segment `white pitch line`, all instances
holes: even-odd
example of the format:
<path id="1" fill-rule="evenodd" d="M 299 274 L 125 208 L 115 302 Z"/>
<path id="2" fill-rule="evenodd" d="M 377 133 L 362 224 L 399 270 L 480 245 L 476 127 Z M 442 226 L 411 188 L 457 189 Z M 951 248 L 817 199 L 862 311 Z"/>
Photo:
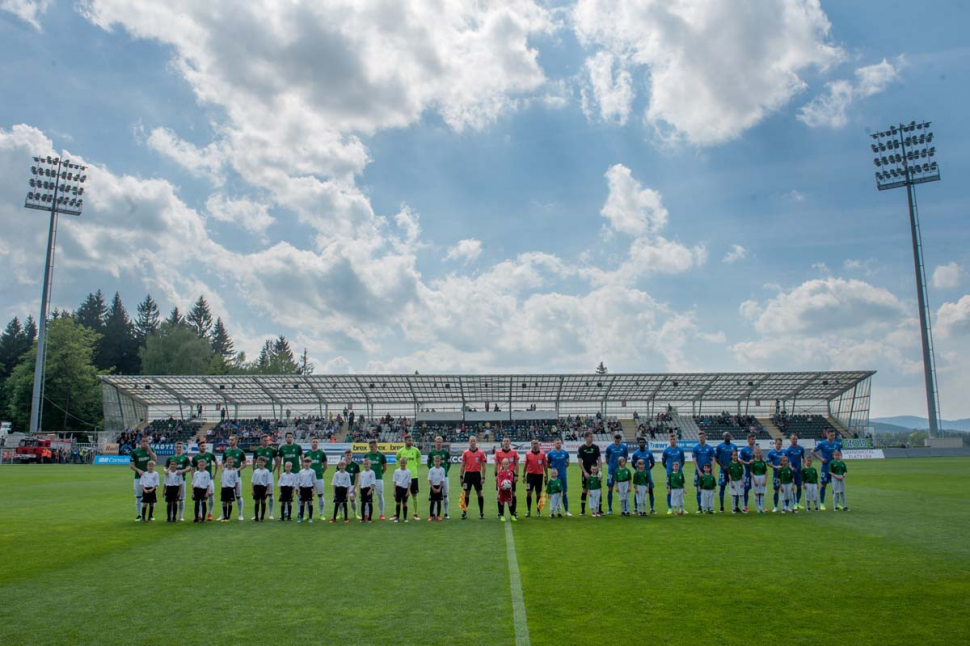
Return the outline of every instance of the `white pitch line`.
<path id="1" fill-rule="evenodd" d="M 530 637 L 517 560 L 515 552 L 513 533 L 511 527 L 511 523 L 506 523 L 506 543 L 513 613 L 513 621 L 516 646 L 530 646 Z"/>

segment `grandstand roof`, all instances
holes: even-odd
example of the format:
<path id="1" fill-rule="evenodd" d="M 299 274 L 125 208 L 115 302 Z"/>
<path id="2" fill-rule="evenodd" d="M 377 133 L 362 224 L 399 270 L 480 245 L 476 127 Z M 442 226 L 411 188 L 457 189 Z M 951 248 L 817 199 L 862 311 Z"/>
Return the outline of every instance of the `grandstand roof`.
<path id="1" fill-rule="evenodd" d="M 544 374 L 332 375 L 156 376 L 103 376 L 102 381 L 135 400 L 147 405 L 200 404 L 226 403 L 239 405 L 278 404 L 343 404 L 353 402 L 377 404 L 408 404 L 484 402 L 541 402 L 660 401 L 664 402 L 774 400 L 832 400 L 873 375 L 874 371 L 831 371 L 824 372 L 694 373 Z"/>

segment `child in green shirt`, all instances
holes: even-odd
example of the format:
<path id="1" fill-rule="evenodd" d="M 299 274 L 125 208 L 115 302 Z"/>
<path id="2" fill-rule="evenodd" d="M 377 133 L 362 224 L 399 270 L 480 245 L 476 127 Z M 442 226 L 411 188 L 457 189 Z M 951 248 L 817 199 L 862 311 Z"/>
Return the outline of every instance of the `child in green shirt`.
<path id="1" fill-rule="evenodd" d="M 757 512 L 760 514 L 766 514 L 764 504 L 767 487 L 767 474 L 768 464 L 763 459 L 760 447 L 756 446 L 754 450 L 754 458 L 751 464 L 751 469 L 752 487 L 754 490 Z"/>
<path id="2" fill-rule="evenodd" d="M 833 454 L 833 460 L 829 462 L 829 471 L 832 481 L 833 501 L 834 511 L 839 511 L 839 502 L 841 499 L 842 507 L 842 511 L 849 511 L 845 499 L 845 479 L 847 472 L 847 467 L 846 463 L 842 461 L 842 452 L 837 450 Z"/>
<path id="3" fill-rule="evenodd" d="M 632 478 L 632 474 L 630 470 L 626 465 L 627 459 L 621 456 L 618 460 L 618 466 L 614 473 L 614 481 L 616 484 L 617 493 L 620 498 L 621 506 L 621 515 L 626 516 L 630 516 L 629 505 L 630 487 Z"/>
<path id="4" fill-rule="evenodd" d="M 590 509 L 592 518 L 603 515 L 594 510 L 600 509 L 599 503 L 601 499 L 602 489 L 602 480 L 599 474 L 599 467 L 595 465 L 590 468 L 590 476 L 587 480 L 587 485 L 589 493 Z"/>
<path id="5" fill-rule="evenodd" d="M 714 514 L 714 496 L 717 484 L 717 480 L 713 474 L 710 463 L 704 465 L 702 474 L 699 480 L 699 485 L 701 492 L 701 513 Z"/>
<path id="6" fill-rule="evenodd" d="M 740 504 L 744 494 L 744 467 L 739 460 L 739 455 L 737 450 L 733 450 L 731 454 L 731 460 L 727 468 L 730 484 L 730 490 L 732 498 L 732 514 L 738 513 L 742 510 Z"/>
<path id="7" fill-rule="evenodd" d="M 649 488 L 649 472 L 646 471 L 646 465 L 644 459 L 639 459 L 636 464 L 636 470 L 633 475 L 633 484 L 635 489 L 634 502 L 634 510 L 637 515 L 642 516 L 647 516 L 647 508 L 646 501 Z"/>
<path id="8" fill-rule="evenodd" d="M 814 504 L 815 511 L 819 511 L 819 473 L 812 465 L 812 457 L 806 454 L 805 465 L 801 471 L 801 475 L 806 503 L 806 510 L 811 511 Z"/>
<path id="9" fill-rule="evenodd" d="M 781 497 L 781 513 L 783 514 L 789 511 L 796 514 L 794 494 L 794 473 L 789 464 L 787 456 L 780 457 L 780 465 L 776 472 L 781 485 L 780 491 Z"/>
<path id="10" fill-rule="evenodd" d="M 671 507 L 675 515 L 684 515 L 684 488 L 685 478 L 683 473 L 680 469 L 680 462 L 674 462 L 672 466 L 672 472 L 668 478 L 671 491 Z"/>
<path id="11" fill-rule="evenodd" d="M 550 474 L 549 479 L 546 485 L 546 491 L 549 496 L 550 502 L 550 517 L 553 518 L 557 517 L 557 511 L 559 519 L 563 517 L 562 510 L 562 496 L 563 486 L 556 469 L 550 469 Z"/>

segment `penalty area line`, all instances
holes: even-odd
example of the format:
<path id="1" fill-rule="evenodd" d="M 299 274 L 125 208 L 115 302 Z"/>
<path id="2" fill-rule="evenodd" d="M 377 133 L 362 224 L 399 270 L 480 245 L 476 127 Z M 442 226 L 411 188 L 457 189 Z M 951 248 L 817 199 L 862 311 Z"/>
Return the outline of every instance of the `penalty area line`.
<path id="1" fill-rule="evenodd" d="M 507 555 L 513 613 L 513 621 L 516 646 L 530 646 L 530 637 L 517 560 L 515 551 L 513 533 L 511 527 L 511 523 L 507 523 L 505 527 Z"/>

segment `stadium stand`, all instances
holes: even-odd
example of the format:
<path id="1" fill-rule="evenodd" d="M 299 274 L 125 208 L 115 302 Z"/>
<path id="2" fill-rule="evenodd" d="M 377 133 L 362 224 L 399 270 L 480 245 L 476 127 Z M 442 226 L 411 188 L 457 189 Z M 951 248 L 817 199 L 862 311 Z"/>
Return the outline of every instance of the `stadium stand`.
<path id="1" fill-rule="evenodd" d="M 759 420 L 750 415 L 733 415 L 725 411 L 717 415 L 709 415 L 697 416 L 693 418 L 699 429 L 705 431 L 709 439 L 719 438 L 726 432 L 731 433 L 734 438 L 739 439 L 745 438 L 749 432 L 755 433 L 758 439 L 771 439 L 771 435 L 767 432 Z"/>
<path id="2" fill-rule="evenodd" d="M 828 420 L 824 415 L 788 415 L 783 412 L 772 417 L 773 424 L 787 437 L 796 432 L 800 438 L 811 439 L 824 439 L 829 430 L 840 432 Z"/>

